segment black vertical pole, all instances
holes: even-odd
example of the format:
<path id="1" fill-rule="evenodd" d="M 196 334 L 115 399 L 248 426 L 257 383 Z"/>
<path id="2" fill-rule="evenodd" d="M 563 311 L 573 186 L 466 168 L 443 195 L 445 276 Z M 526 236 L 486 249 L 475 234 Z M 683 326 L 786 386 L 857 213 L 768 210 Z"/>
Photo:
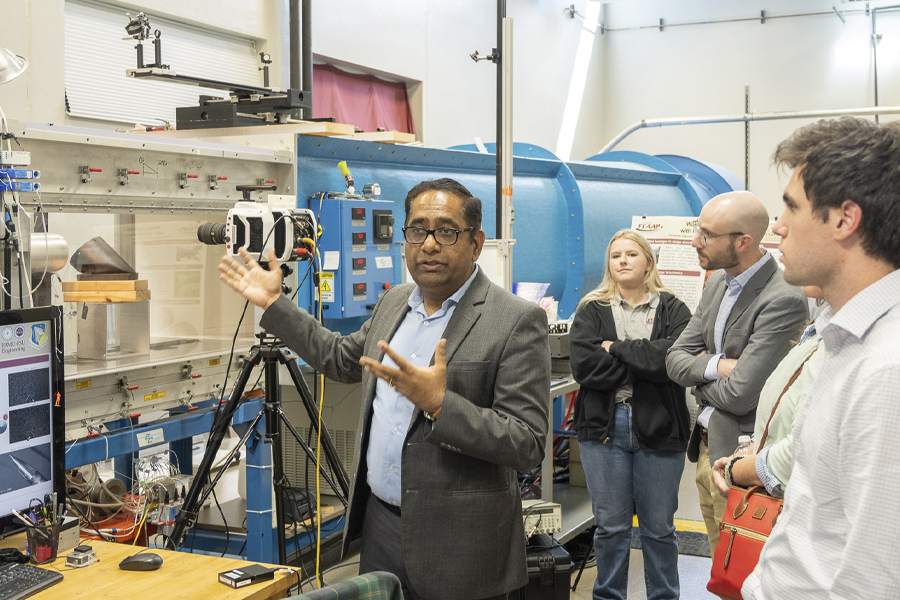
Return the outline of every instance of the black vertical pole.
<path id="1" fill-rule="evenodd" d="M 300 0 L 290 0 L 289 7 L 289 40 L 290 72 L 289 87 L 292 89 L 302 90 L 301 77 L 302 62 L 301 51 L 301 17 Z M 291 117 L 297 119 L 302 118 L 301 109 L 293 109 Z"/>
<path id="2" fill-rule="evenodd" d="M 307 120 L 313 120 L 313 108 L 312 104 L 313 84 L 312 35 L 312 25 L 311 8 L 312 0 L 302 0 L 301 18 L 302 24 L 302 90 L 307 94 L 310 104 L 309 108 L 304 109 L 304 118 Z"/>
<path id="3" fill-rule="evenodd" d="M 494 59 L 497 69 L 496 114 L 496 142 L 495 146 L 496 166 L 496 239 L 503 239 L 503 227 L 502 223 L 503 215 L 502 165 L 503 113 L 503 75 L 501 65 L 501 61 L 505 59 L 502 44 L 502 28 L 503 20 L 506 16 L 506 0 L 497 0 L 497 45 L 494 52 Z"/>

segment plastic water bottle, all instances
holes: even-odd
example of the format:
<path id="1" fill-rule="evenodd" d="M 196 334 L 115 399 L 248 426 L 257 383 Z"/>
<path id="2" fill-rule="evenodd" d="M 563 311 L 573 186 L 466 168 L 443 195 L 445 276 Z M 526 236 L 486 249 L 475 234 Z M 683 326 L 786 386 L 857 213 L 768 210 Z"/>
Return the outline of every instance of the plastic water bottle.
<path id="1" fill-rule="evenodd" d="M 752 440 L 751 436 L 743 435 L 738 438 L 739 443 L 733 455 L 748 455 L 752 453 Z"/>

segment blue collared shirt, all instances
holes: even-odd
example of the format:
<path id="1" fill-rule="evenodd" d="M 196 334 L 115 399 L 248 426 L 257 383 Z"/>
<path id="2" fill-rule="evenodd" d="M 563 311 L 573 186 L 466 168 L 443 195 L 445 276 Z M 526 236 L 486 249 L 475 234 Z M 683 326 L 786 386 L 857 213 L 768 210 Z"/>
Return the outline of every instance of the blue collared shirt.
<path id="1" fill-rule="evenodd" d="M 725 279 L 727 290 L 720 304 L 715 324 L 714 333 L 715 348 L 716 354 L 711 357 L 705 372 L 705 378 L 710 381 L 714 381 L 720 379 L 717 368 L 719 359 L 725 356 L 722 351 L 725 327 L 732 310 L 745 285 L 762 267 L 773 256 L 763 249 L 764 255 L 747 270 L 735 277 L 726 274 Z"/>
<path id="2" fill-rule="evenodd" d="M 767 261 L 772 259 L 771 254 L 763 248 L 763 256 L 748 269 L 736 277 L 726 274 L 725 279 L 727 290 L 719 306 L 714 330 L 715 354 L 711 356 L 704 372 L 705 379 L 712 382 L 721 378 L 718 373 L 718 361 L 725 356 L 722 352 L 724 330 L 733 308 L 745 285 L 762 267 Z M 697 421 L 704 427 L 708 427 L 709 419 L 715 408 L 708 406 L 699 414 Z"/>
<path id="3" fill-rule="evenodd" d="M 370 428 L 370 436 L 366 459 L 368 470 L 367 481 L 372 492 L 383 501 L 396 506 L 401 505 L 401 461 L 403 444 L 415 410 L 413 403 L 382 379 L 377 379 L 374 403 L 374 412 Z M 418 285 L 407 300 L 410 308 L 400 326 L 390 341 L 391 348 L 411 364 L 418 367 L 428 367 L 457 305 L 476 277 L 478 266 L 468 280 L 430 316 L 426 314 L 423 295 Z M 386 353 L 381 363 L 393 369 L 398 366 Z"/>

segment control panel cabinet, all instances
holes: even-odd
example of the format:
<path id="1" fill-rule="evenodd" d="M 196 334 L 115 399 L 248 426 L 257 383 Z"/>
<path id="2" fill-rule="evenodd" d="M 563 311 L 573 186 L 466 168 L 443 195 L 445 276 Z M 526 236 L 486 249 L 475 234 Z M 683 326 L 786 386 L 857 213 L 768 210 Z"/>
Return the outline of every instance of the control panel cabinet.
<path id="1" fill-rule="evenodd" d="M 384 200 L 336 198 L 327 198 L 322 201 L 320 220 L 323 232 L 319 242 L 319 249 L 322 255 L 321 292 L 324 318 L 333 319 L 368 316 L 384 292 L 395 283 L 394 254 L 393 248 L 394 244 L 393 202 Z M 318 201 L 310 202 L 310 209 L 318 210 Z"/>

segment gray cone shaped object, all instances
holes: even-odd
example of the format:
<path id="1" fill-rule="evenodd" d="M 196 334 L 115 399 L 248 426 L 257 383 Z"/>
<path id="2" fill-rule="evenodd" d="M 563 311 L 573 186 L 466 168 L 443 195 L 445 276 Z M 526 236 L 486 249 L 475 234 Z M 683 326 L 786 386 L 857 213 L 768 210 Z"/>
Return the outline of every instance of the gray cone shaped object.
<path id="1" fill-rule="evenodd" d="M 136 275 L 134 269 L 104 240 L 98 236 L 83 244 L 71 257 L 70 264 L 79 272 L 83 274 L 125 274 Z"/>

